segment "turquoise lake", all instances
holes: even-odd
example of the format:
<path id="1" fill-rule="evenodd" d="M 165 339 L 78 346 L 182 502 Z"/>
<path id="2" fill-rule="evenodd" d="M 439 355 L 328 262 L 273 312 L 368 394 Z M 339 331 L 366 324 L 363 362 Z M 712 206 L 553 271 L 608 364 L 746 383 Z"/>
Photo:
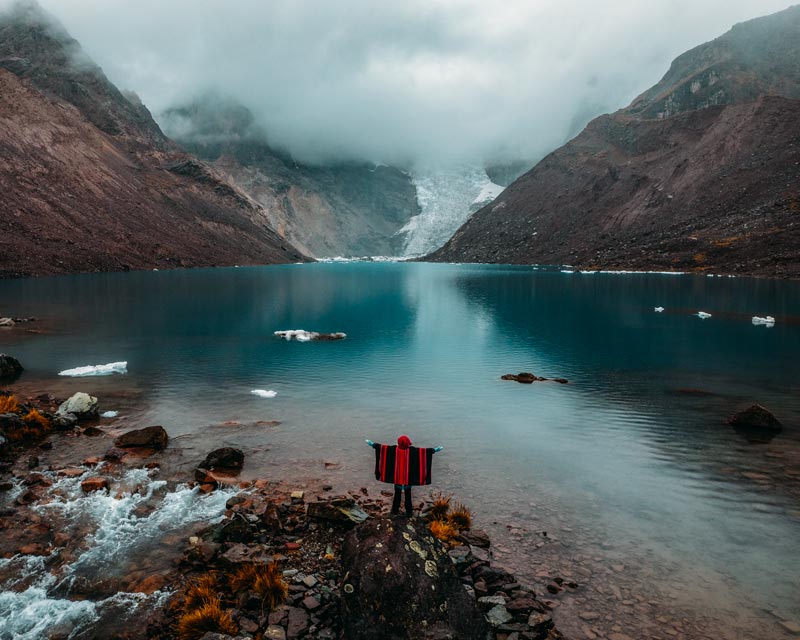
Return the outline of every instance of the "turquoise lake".
<path id="1" fill-rule="evenodd" d="M 16 356 L 27 370 L 16 386 L 66 395 L 81 389 L 101 398 L 101 410 L 116 409 L 129 420 L 116 426 L 163 425 L 190 463 L 216 444 L 242 447 L 249 477 L 330 478 L 339 486 L 381 490 L 371 475 L 372 458 L 363 438 L 388 442 L 405 432 L 420 446 L 444 445 L 433 466 L 433 487 L 466 502 L 497 543 L 496 557 L 534 584 L 546 583 L 548 571 L 573 576 L 582 586 L 556 609 L 557 623 L 578 639 L 585 625 L 576 616 L 588 608 L 625 616 L 645 634 L 661 610 L 686 622 L 684 637 L 792 637 L 779 622 L 800 617 L 800 282 L 694 275 L 570 273 L 548 268 L 400 263 L 337 263 L 324 264 L 85 275 L 0 281 L 0 315 L 36 316 L 40 321 L 0 332 L 0 350 Z M 766 442 L 732 430 L 725 419 L 756 401 L 766 406 L 785 424 L 782 433 Z M 58 378 L 61 369 L 127 360 L 128 374 L 91 378 Z M 299 343 L 275 338 L 273 331 L 288 329 L 348 333 L 344 341 Z M 526 385 L 500 380 L 501 374 L 525 371 L 570 382 Z M 775 327 L 753 326 L 755 316 L 775 316 Z M 275 398 L 253 396 L 253 389 L 275 390 Z M 253 424 L 265 420 L 281 420 L 275 428 Z"/>

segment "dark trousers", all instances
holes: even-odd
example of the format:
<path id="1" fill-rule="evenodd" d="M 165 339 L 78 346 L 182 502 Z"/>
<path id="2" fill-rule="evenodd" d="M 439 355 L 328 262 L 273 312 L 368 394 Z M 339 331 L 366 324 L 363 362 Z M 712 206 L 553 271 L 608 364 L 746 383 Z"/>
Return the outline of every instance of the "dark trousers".
<path id="1" fill-rule="evenodd" d="M 409 486 L 395 485 L 394 495 L 391 512 L 393 514 L 398 514 L 401 500 L 401 494 L 404 489 L 405 497 L 405 511 L 407 516 L 411 518 L 413 509 L 411 495 L 411 487 Z"/>

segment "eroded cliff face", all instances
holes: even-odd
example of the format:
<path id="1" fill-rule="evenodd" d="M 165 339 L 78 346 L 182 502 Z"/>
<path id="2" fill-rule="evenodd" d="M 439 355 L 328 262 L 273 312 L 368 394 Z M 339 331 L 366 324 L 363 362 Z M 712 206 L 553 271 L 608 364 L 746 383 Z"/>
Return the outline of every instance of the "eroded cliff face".
<path id="1" fill-rule="evenodd" d="M 800 277 L 800 100 L 800 6 L 737 26 L 731 32 L 678 58 L 662 81 L 622 111 L 594 119 L 579 136 L 551 154 L 508 187 L 494 202 L 476 213 L 443 248 L 429 256 L 430 260 L 449 261 L 570 264 L 583 268 L 613 268 L 717 271 L 779 276 Z"/>
<path id="2" fill-rule="evenodd" d="M 296 162 L 289 154 L 270 147 L 266 133 L 256 124 L 252 115 L 245 107 L 215 95 L 206 95 L 189 104 L 171 109 L 160 116 L 166 128 L 184 147 L 210 163 L 264 208 L 272 225 L 290 242 L 314 257 L 385 255 L 402 255 L 406 236 L 399 231 L 420 210 L 415 186 L 407 173 L 389 166 L 353 162 L 315 166 Z"/>
<path id="3" fill-rule="evenodd" d="M 305 257 L 273 230 L 264 209 L 219 173 L 182 150 L 162 133 L 144 106 L 135 97 L 123 95 L 85 55 L 76 41 L 32 3 L 20 3 L 0 15 L 0 276 L 10 277 L 86 271 L 293 262 Z"/>

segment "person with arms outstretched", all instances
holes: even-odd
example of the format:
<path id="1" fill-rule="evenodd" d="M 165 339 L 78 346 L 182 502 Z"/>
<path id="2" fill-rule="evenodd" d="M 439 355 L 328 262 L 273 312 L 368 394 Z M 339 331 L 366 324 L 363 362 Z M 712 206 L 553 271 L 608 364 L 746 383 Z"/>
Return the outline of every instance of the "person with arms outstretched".
<path id="1" fill-rule="evenodd" d="M 396 445 L 385 445 L 366 439 L 366 443 L 375 450 L 376 459 L 375 468 L 375 476 L 377 480 L 394 484 L 395 491 L 391 511 L 392 515 L 398 515 L 402 495 L 405 494 L 405 512 L 407 517 L 412 517 L 413 507 L 411 495 L 411 486 L 431 484 L 431 469 L 433 455 L 442 450 L 442 446 L 431 448 L 422 448 L 413 446 L 410 438 L 406 435 L 400 435 Z"/>

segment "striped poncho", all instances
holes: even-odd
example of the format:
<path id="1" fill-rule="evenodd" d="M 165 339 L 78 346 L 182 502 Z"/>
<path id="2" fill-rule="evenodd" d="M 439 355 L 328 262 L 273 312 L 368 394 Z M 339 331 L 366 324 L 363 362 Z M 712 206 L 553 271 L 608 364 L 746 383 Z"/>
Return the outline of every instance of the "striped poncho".
<path id="1" fill-rule="evenodd" d="M 431 470 L 434 448 L 421 448 L 413 446 L 402 448 L 396 445 L 387 445 L 376 443 L 373 446 L 376 455 L 375 474 L 376 480 L 397 485 L 413 486 L 420 485 L 427 485 L 431 483 Z"/>

